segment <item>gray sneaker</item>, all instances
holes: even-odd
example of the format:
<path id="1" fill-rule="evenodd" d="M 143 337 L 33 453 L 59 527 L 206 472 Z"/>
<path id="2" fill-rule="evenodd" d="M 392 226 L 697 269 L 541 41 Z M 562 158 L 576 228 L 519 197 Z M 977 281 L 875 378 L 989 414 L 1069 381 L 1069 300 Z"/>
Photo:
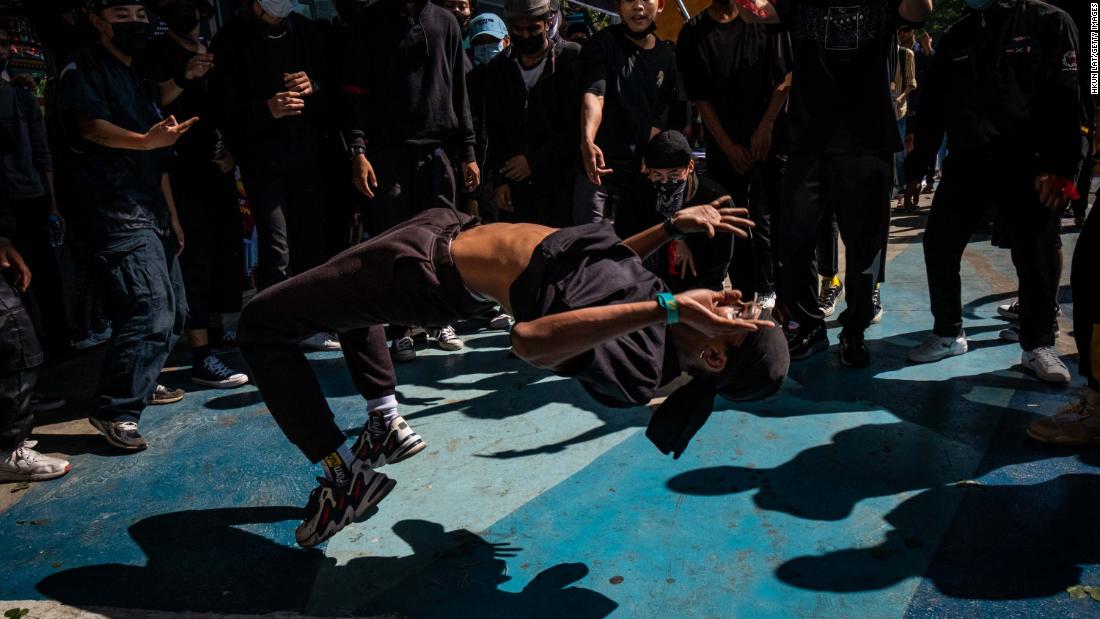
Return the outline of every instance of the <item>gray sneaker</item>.
<path id="1" fill-rule="evenodd" d="M 180 401 L 184 398 L 185 392 L 181 389 L 177 388 L 173 389 L 160 384 L 158 384 L 149 400 L 149 404 L 154 405 L 163 405 L 175 403 Z"/>
<path id="2" fill-rule="evenodd" d="M 90 416 L 89 421 L 93 427 L 104 435 L 108 443 L 117 448 L 128 451 L 140 451 L 147 448 L 147 443 L 138 430 L 138 422 L 130 421 L 107 421 L 98 419 Z"/>
<path id="3" fill-rule="evenodd" d="M 37 441 L 25 440 L 14 449 L 9 451 L 0 451 L 0 482 L 42 481 L 59 477 L 67 473 L 72 468 L 68 461 L 43 455 L 32 448 L 37 445 Z"/>

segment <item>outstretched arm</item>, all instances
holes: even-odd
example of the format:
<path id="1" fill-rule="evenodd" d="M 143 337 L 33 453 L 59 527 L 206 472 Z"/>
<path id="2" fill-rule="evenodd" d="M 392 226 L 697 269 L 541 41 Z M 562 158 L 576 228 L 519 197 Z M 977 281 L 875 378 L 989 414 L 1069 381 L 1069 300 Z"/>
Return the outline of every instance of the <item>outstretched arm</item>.
<path id="1" fill-rule="evenodd" d="M 728 208 L 731 200 L 730 196 L 725 196 L 712 203 L 683 209 L 672 218 L 673 225 L 681 234 L 705 233 L 712 238 L 719 232 L 731 233 L 748 239 L 748 229 L 756 225 L 748 218 L 748 210 L 743 208 Z M 623 241 L 623 244 L 631 249 L 643 259 L 649 256 L 673 238 L 662 222 Z"/>
<path id="2" fill-rule="evenodd" d="M 601 343 L 666 321 L 666 312 L 655 300 L 586 308 L 545 316 L 535 320 L 516 324 L 511 333 L 513 353 L 536 367 L 553 370 L 564 366 L 571 360 L 591 350 Z M 679 309 L 680 322 L 710 337 L 746 332 L 774 326 L 770 321 L 732 319 L 720 310 L 726 307 L 737 307 L 741 301 L 741 294 L 737 291 L 694 290 L 676 296 Z"/>

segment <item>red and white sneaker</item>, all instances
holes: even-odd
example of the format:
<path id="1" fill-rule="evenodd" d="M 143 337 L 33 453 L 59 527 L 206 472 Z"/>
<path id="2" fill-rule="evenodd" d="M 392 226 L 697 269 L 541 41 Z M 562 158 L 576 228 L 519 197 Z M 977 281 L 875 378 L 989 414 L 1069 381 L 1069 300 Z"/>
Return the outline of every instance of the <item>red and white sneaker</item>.
<path id="1" fill-rule="evenodd" d="M 397 417 L 387 424 L 383 414 L 379 412 L 371 412 L 366 427 L 351 450 L 355 460 L 352 466 L 353 471 L 365 466 L 373 469 L 405 460 L 423 451 L 426 447 L 426 443 L 419 434 L 414 431 L 402 417 Z"/>
<path id="2" fill-rule="evenodd" d="M 305 517 L 295 532 L 297 544 L 305 548 L 311 548 L 327 540 L 349 524 L 357 520 L 382 501 L 395 486 L 396 482 L 383 474 L 364 467 L 353 475 L 351 483 L 346 486 L 340 486 L 322 477 L 317 478 L 320 485 L 312 491 L 305 508 Z"/>

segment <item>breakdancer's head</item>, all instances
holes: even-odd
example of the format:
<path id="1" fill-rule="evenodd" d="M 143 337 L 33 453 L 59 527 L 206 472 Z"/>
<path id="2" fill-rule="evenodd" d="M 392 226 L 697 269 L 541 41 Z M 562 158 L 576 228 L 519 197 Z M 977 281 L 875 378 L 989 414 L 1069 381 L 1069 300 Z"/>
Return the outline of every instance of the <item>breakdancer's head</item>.
<path id="1" fill-rule="evenodd" d="M 669 343 L 675 352 L 666 363 L 664 376 L 673 377 L 684 371 L 692 377 L 690 382 L 673 392 L 657 410 L 650 423 L 646 434 L 663 453 L 672 453 L 678 459 L 691 439 L 712 413 L 716 394 L 732 402 L 744 402 L 764 399 L 778 391 L 789 368 L 788 347 L 780 328 L 764 328 L 757 331 L 711 337 L 685 324 L 671 326 Z M 756 311 L 750 303 L 736 308 L 715 308 L 720 312 L 728 312 L 733 309 L 747 313 Z"/>

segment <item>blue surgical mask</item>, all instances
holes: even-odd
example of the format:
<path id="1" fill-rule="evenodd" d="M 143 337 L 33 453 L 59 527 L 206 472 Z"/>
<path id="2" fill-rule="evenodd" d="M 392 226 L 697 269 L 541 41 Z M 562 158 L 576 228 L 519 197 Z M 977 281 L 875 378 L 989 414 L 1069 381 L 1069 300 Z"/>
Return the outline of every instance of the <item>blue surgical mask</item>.
<path id="1" fill-rule="evenodd" d="M 978 11 L 985 11 L 998 1 L 996 0 L 964 0 L 966 5 L 971 9 Z"/>
<path id="2" fill-rule="evenodd" d="M 479 65 L 489 63 L 502 49 L 502 43 L 489 43 L 473 45 L 472 50 L 475 63 Z"/>

